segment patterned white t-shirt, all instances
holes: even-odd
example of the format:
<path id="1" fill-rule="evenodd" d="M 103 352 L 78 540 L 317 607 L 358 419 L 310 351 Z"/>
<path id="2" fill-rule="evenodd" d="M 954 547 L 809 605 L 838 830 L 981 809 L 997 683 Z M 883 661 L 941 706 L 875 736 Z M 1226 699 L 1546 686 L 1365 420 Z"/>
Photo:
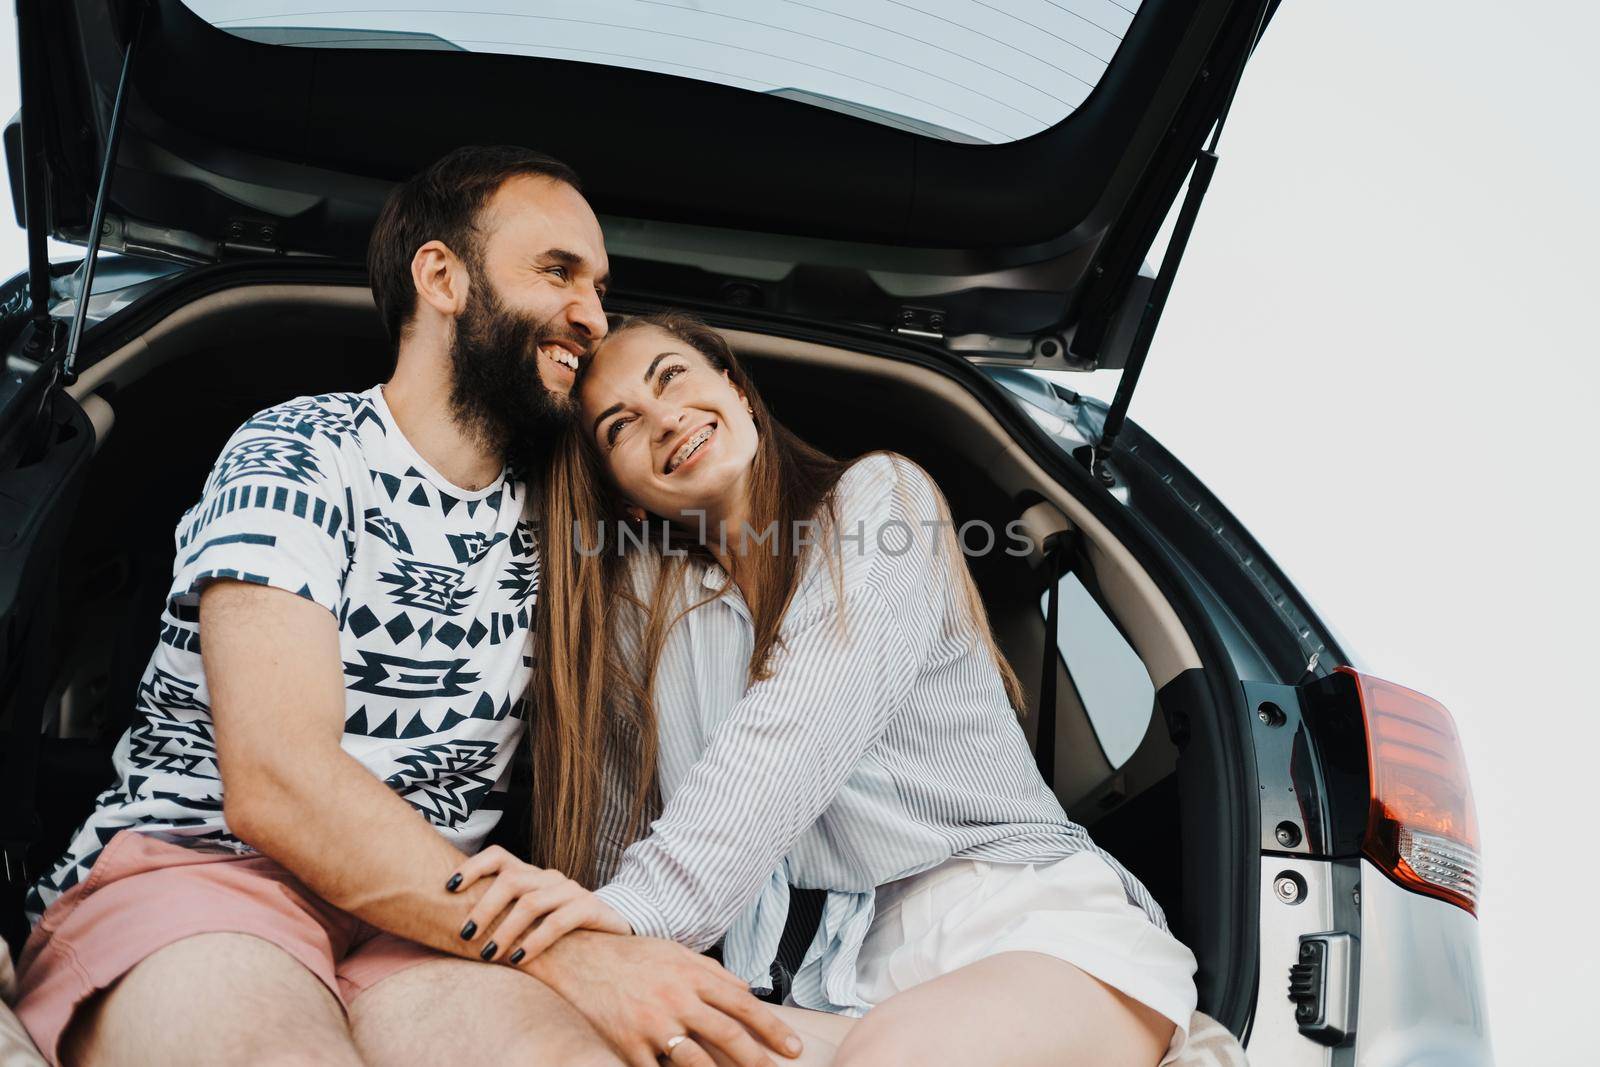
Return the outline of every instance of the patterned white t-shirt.
<path id="1" fill-rule="evenodd" d="M 62 860 L 36 884 L 27 901 L 31 919 L 85 876 L 109 838 L 124 829 L 161 833 L 184 844 L 249 851 L 226 826 L 199 636 L 199 591 L 209 580 L 227 578 L 277 587 L 319 603 L 337 617 L 346 695 L 343 747 L 462 850 L 476 851 L 501 815 L 512 756 L 524 727 L 533 607 L 540 576 L 535 522 L 526 511 L 526 488 L 508 471 L 482 491 L 463 491 L 439 475 L 404 439 L 377 386 L 363 392 L 300 398 L 257 413 L 231 437 L 209 475 L 200 499 L 177 525 L 174 573 L 157 646 L 135 694 L 135 721 L 114 750 L 115 784 L 102 794 Z"/>

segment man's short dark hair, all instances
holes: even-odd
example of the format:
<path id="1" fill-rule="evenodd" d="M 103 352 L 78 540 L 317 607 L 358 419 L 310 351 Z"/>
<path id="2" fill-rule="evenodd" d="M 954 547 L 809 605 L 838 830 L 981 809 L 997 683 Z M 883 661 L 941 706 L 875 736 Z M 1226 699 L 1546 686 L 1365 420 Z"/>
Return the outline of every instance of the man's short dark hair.
<path id="1" fill-rule="evenodd" d="M 392 343 L 398 346 L 405 329 L 414 315 L 417 297 L 410 269 L 417 250 L 430 240 L 440 240 L 472 268 L 480 262 L 481 236 L 476 225 L 480 211 L 507 180 L 522 176 L 545 177 L 582 191 L 576 174 L 566 163 L 518 146 L 465 146 L 449 153 L 390 192 L 369 239 L 367 260 L 370 283 L 378 310 Z"/>

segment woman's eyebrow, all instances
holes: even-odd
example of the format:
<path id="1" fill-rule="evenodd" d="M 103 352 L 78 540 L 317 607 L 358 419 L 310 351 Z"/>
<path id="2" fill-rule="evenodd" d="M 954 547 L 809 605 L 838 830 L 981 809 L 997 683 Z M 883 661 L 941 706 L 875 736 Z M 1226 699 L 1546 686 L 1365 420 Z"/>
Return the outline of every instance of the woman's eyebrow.
<path id="1" fill-rule="evenodd" d="M 592 433 L 597 433 L 600 424 L 609 417 L 621 411 L 624 405 L 619 402 L 601 412 L 595 419 L 592 428 Z"/>
<path id="2" fill-rule="evenodd" d="M 680 354 L 673 351 L 667 351 L 659 354 L 652 360 L 643 376 L 642 381 L 648 385 L 654 375 L 659 364 L 665 359 L 671 356 Z"/>

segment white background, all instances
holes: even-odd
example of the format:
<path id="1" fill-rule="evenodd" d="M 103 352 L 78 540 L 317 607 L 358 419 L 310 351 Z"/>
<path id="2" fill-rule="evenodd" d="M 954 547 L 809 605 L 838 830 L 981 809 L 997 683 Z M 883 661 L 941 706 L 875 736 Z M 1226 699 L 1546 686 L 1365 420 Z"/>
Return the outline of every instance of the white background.
<path id="1" fill-rule="evenodd" d="M 1131 413 L 1185 461 L 1250 528 L 1375 672 L 1439 698 L 1455 712 L 1466 747 L 1482 825 L 1487 874 L 1481 917 L 1491 1022 L 1501 1065 L 1595 1063 L 1594 1020 L 1600 1005 L 1600 863 L 1594 822 L 1600 734 L 1596 676 L 1600 571 L 1593 558 L 1596 440 L 1590 425 L 1600 380 L 1593 316 L 1600 209 L 1596 207 L 1599 8 L 1581 1 L 1291 0 L 1283 5 L 1248 71 L 1221 145 L 1221 161 Z M 0 114 L 16 108 L 14 22 L 0 18 Z M 0 221 L 0 273 L 23 267 L 21 232 Z M 1082 387 L 1109 398 L 1115 373 Z"/>

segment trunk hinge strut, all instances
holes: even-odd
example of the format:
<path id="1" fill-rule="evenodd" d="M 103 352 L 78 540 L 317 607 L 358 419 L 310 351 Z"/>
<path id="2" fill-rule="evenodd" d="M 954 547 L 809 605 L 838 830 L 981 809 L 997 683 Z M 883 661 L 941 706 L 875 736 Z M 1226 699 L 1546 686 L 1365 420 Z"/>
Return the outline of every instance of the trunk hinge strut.
<path id="1" fill-rule="evenodd" d="M 1127 411 L 1199 210 L 1218 162 L 1216 149 L 1245 67 L 1261 34 L 1272 0 L 1263 0 L 1249 45 L 1243 52 L 1234 70 L 1208 144 L 1201 149 L 1194 162 L 1184 200 L 1157 275 L 1148 295 L 1116 392 L 1105 419 L 1099 441 L 1094 445 L 1090 459 L 1090 470 L 1104 485 L 1114 484 L 1114 478 L 1105 466 L 1125 422 Z"/>
<path id="2" fill-rule="evenodd" d="M 141 4 L 126 48 L 108 129 L 106 148 L 96 193 L 79 289 L 61 366 L 60 376 L 63 383 L 69 385 L 76 380 L 75 366 L 85 322 L 102 236 L 104 218 L 122 130 L 131 71 L 145 16 L 145 5 Z"/>
<path id="3" fill-rule="evenodd" d="M 45 71 L 42 56 L 42 35 L 35 3 L 23 1 L 17 4 L 19 50 L 19 79 L 22 97 L 21 118 L 22 179 L 29 280 L 28 286 L 31 330 L 27 343 L 29 355 L 43 362 L 54 354 L 57 341 L 55 325 L 49 313 L 51 279 L 47 245 L 46 197 L 48 188 L 41 111 L 45 94 Z"/>

